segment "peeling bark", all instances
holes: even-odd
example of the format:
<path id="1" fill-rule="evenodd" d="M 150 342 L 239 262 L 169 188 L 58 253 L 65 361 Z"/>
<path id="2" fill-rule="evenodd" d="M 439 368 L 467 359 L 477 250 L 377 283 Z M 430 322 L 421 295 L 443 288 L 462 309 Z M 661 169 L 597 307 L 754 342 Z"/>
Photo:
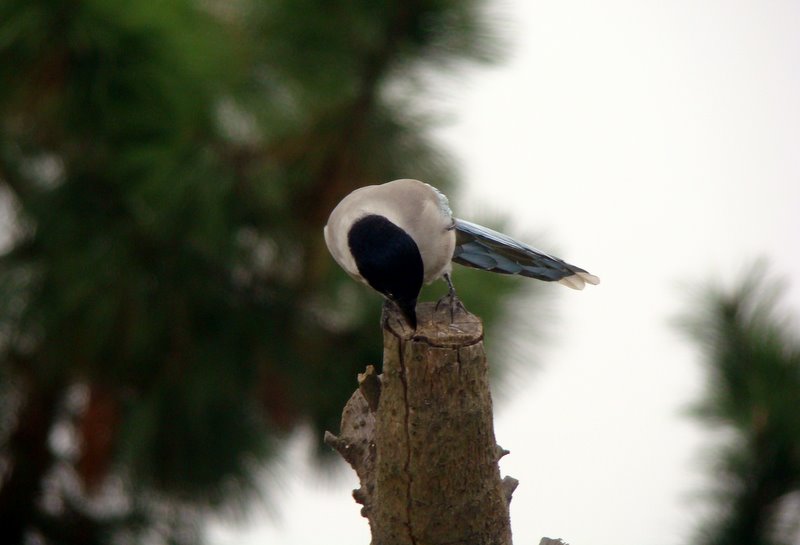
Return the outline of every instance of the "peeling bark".
<path id="1" fill-rule="evenodd" d="M 359 387 L 343 410 L 340 437 L 326 432 L 325 442 L 339 452 L 357 472 L 362 486 L 354 492 L 355 499 L 363 505 L 362 514 L 369 519 L 373 545 L 511 545 L 511 535 L 508 506 L 517 481 L 510 477 L 501 480 L 497 461 L 508 452 L 495 443 L 487 363 L 483 347 L 483 329 L 479 318 L 459 310 L 452 317 L 450 305 L 438 312 L 433 304 L 425 303 L 417 308 L 419 327 L 413 332 L 390 312 L 386 313 L 383 326 L 384 348 L 383 374 L 378 377 L 370 366 L 359 378 Z"/>

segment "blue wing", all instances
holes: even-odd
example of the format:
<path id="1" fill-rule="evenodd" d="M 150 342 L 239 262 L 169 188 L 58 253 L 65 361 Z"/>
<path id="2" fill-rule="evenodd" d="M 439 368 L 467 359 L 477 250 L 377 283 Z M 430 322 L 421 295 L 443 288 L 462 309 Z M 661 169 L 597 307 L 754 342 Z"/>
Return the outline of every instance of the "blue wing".
<path id="1" fill-rule="evenodd" d="M 576 266 L 567 263 L 562 260 L 544 253 L 497 231 L 460 219 L 455 219 L 456 245 L 452 261 L 468 267 L 504 274 L 520 275 L 546 281 L 556 281 L 575 289 L 582 289 L 586 283 L 599 284 L 599 278 Z"/>

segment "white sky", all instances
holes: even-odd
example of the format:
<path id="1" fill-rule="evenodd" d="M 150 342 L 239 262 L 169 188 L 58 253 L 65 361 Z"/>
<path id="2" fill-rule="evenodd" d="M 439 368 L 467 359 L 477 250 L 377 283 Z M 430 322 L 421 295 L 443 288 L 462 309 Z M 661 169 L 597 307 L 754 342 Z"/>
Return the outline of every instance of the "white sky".
<path id="1" fill-rule="evenodd" d="M 692 300 L 681 284 L 716 280 L 730 287 L 754 258 L 767 256 L 775 274 L 789 279 L 788 305 L 800 315 L 800 3 L 793 1 L 680 0 L 514 1 L 501 4 L 513 57 L 499 68 L 474 70 L 461 88 L 447 90 L 446 103 L 457 121 L 439 133 L 461 165 L 467 184 L 453 204 L 456 214 L 467 218 L 501 210 L 510 214 L 512 233 L 541 233 L 558 245 L 558 255 L 602 277 L 602 285 L 578 293 L 558 287 L 559 326 L 556 337 L 536 352 L 542 366 L 517 381 L 512 398 L 500 403 L 496 415 L 496 439 L 511 452 L 500 468 L 521 481 L 512 501 L 512 524 L 515 544 L 537 544 L 542 536 L 562 537 L 573 545 L 674 545 L 687 541 L 705 504 L 696 496 L 705 490 L 703 452 L 714 439 L 681 412 L 700 395 L 704 377 L 696 349 L 669 324 Z M 323 482 L 307 469 L 302 445 L 317 438 L 300 438 L 289 453 L 277 518 L 255 508 L 246 529 L 215 526 L 210 537 L 220 544 L 328 545 L 369 543 L 368 529 L 349 493 L 358 483 L 348 467 L 339 479 Z M 522 342 L 520 359 L 535 348 Z M 520 313 L 536 321 L 536 307 Z"/>

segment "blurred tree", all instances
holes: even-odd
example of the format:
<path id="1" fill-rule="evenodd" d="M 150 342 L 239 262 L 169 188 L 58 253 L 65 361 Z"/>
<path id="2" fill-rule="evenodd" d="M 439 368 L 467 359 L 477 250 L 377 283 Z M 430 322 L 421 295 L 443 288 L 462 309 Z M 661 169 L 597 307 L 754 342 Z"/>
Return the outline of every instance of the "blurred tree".
<path id="1" fill-rule="evenodd" d="M 454 181 L 452 166 L 426 136 L 429 120 L 412 107 L 431 72 L 469 61 L 491 61 L 495 50 L 480 2 L 457 0 L 222 0 L 125 3 L 108 0 L 3 0 L 0 6 L 0 210 L 9 231 L 0 253 L 0 534 L 1 542 L 85 543 L 132 542 L 195 543 L 199 539 L 200 509 L 241 504 L 253 488 L 254 470 L 268 461 L 280 439 L 300 423 L 334 430 L 357 371 L 381 358 L 378 297 L 353 284 L 328 258 L 320 232 L 332 205 L 355 187 L 402 177 L 424 178 L 447 191 Z M 516 284 L 495 280 L 478 290 L 463 290 L 468 305 L 491 323 Z M 475 281 L 466 271 L 455 278 L 461 285 Z"/>
<path id="2" fill-rule="evenodd" d="M 800 539 L 800 516 L 797 508 L 800 491 L 800 346 L 795 325 L 777 313 L 779 289 L 759 265 L 733 293 L 725 293 L 716 288 L 708 289 L 700 313 L 685 322 L 685 327 L 704 349 L 709 370 L 706 398 L 696 409 L 695 415 L 708 424 L 729 431 L 729 440 L 713 458 L 721 485 L 716 492 L 717 516 L 702 531 L 699 542 L 714 545 L 788 545 Z"/>

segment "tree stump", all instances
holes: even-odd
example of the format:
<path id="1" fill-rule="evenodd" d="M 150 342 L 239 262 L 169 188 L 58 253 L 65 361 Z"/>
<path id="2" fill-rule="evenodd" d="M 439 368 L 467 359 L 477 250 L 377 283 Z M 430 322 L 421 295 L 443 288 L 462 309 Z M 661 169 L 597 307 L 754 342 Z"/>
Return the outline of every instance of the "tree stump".
<path id="1" fill-rule="evenodd" d="M 413 332 L 391 311 L 385 312 L 383 323 L 384 354 L 383 373 L 378 377 L 371 366 L 359 378 L 359 387 L 343 410 L 340 437 L 326 432 L 325 441 L 342 455 L 357 472 L 362 486 L 354 494 L 370 524 L 373 545 L 511 545 L 509 502 L 517 481 L 510 477 L 500 478 L 498 460 L 507 453 L 495 443 L 493 417 L 481 320 L 465 311 L 457 311 L 451 316 L 450 306 L 437 310 L 433 303 L 422 303 L 417 309 L 419 327 Z"/>

